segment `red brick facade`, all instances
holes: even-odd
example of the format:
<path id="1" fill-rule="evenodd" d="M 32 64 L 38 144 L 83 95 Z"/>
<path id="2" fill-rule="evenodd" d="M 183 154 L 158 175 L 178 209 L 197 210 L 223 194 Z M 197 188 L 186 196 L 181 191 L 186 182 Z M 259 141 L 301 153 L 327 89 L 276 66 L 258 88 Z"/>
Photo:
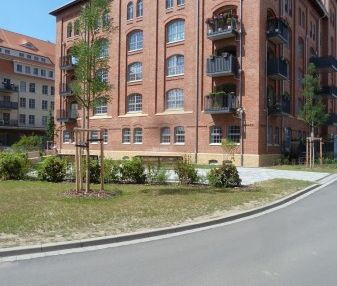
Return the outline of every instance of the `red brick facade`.
<path id="1" fill-rule="evenodd" d="M 174 155 L 189 154 L 200 163 L 208 163 L 212 160 L 220 162 L 223 158 L 221 145 L 210 142 L 212 126 L 221 127 L 223 139 L 232 134 L 232 138 L 239 140 L 235 162 L 247 166 L 258 166 L 273 163 L 289 140 L 308 135 L 308 127 L 297 116 L 303 102 L 301 79 L 307 71 L 309 60 L 312 56 L 336 56 L 336 1 L 326 0 L 324 5 L 318 0 L 261 0 L 251 1 L 229 0 L 185 0 L 185 4 L 177 6 L 177 0 L 173 0 L 173 7 L 168 9 L 164 0 L 143 0 L 143 17 L 136 17 L 137 0 L 132 0 L 135 9 L 132 21 L 127 19 L 128 0 L 114 0 L 111 9 L 111 16 L 117 29 L 111 34 L 109 50 L 110 61 L 109 82 L 114 86 L 106 114 L 91 117 L 91 126 L 108 129 L 108 142 L 105 149 L 108 156 L 115 158 L 137 155 Z M 73 23 L 78 15 L 81 1 L 75 1 L 69 5 L 53 12 L 57 19 L 57 35 L 56 66 L 60 66 L 58 60 L 77 37 L 67 37 L 67 26 L 69 22 Z M 174 55 L 184 55 L 184 75 L 167 76 L 167 59 Z M 183 109 L 167 109 L 165 101 L 167 92 L 174 89 L 182 89 L 184 93 Z M 168 25 L 177 19 L 184 20 L 184 40 L 168 43 Z M 143 49 L 128 53 L 128 35 L 137 30 L 143 31 Z M 143 65 L 143 77 L 141 81 L 127 82 L 128 65 L 140 61 Z M 142 95 L 142 109 L 140 113 L 128 112 L 127 108 L 128 96 L 135 93 Z M 279 28 L 274 36 L 267 33 L 272 23 L 288 26 L 289 34 L 285 39 L 281 39 Z M 73 153 L 74 144 L 64 143 L 61 132 L 56 143 L 61 153 Z M 69 108 L 71 97 L 63 97 L 56 93 L 56 110 Z M 322 85 L 335 86 L 337 76 L 331 72 L 322 74 Z M 185 144 L 175 143 L 175 127 L 185 127 Z M 209 60 L 211 55 L 218 56 L 220 61 L 226 64 L 233 58 L 234 67 L 220 66 L 221 75 L 214 73 L 219 67 L 215 64 L 217 57 Z M 56 68 L 56 91 L 59 90 L 67 72 Z M 165 127 L 170 127 L 170 144 L 161 144 L 161 130 Z M 131 128 L 131 144 L 122 144 L 122 128 Z M 142 128 L 142 144 L 133 144 L 134 128 Z M 329 113 L 336 113 L 335 100 L 326 98 Z M 75 124 L 59 124 L 59 131 L 71 131 Z M 327 135 L 337 134 L 337 128 L 332 126 L 321 130 Z M 215 95 L 208 95 L 214 91 L 226 91 Z M 236 102 L 229 107 L 229 97 Z M 241 133 L 241 139 L 234 135 L 235 131 Z M 234 31 L 232 35 L 228 26 L 232 26 Z M 225 27 L 223 32 L 218 26 Z"/>

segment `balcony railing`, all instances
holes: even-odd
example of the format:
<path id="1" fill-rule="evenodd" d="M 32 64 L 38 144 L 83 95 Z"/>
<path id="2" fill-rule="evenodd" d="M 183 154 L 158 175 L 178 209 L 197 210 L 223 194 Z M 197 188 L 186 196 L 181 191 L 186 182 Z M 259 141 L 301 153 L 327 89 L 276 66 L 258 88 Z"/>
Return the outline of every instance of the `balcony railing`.
<path id="1" fill-rule="evenodd" d="M 18 103 L 16 102 L 4 101 L 0 101 L 0 109 L 10 109 L 17 110 L 18 108 Z"/>
<path id="2" fill-rule="evenodd" d="M 335 98 L 337 98 L 337 87 L 335 86 L 325 86 L 321 87 L 321 88 L 319 92 L 320 95 L 329 96 Z"/>
<path id="3" fill-rule="evenodd" d="M 284 80 L 288 79 L 288 66 L 287 61 L 281 58 L 275 58 L 273 59 L 268 59 L 267 68 L 267 73 L 269 77 L 278 80 Z"/>
<path id="4" fill-rule="evenodd" d="M 238 97 L 233 94 L 227 94 L 223 92 L 219 92 L 215 93 L 212 93 L 206 96 L 205 99 L 205 105 L 204 112 L 207 114 L 220 114 L 231 113 L 236 109 L 238 108 L 238 102 L 237 98 Z"/>
<path id="5" fill-rule="evenodd" d="M 60 96 L 71 96 L 73 93 L 72 89 L 71 89 L 69 84 L 62 84 L 60 88 Z"/>
<path id="6" fill-rule="evenodd" d="M 7 82 L 2 82 L 2 84 L 0 86 L 0 92 L 17 92 L 18 90 L 18 86 L 14 85 L 13 83 Z"/>
<path id="7" fill-rule="evenodd" d="M 327 125 L 337 125 L 337 114 L 333 113 L 331 113 L 330 115 L 329 113 L 329 118 L 327 122 Z"/>
<path id="8" fill-rule="evenodd" d="M 18 120 L 10 120 L 0 119 L 0 126 L 11 127 L 18 127 Z"/>
<path id="9" fill-rule="evenodd" d="M 77 120 L 78 116 L 78 111 L 76 110 L 57 110 L 56 115 L 56 120 L 59 122 L 66 123 L 71 122 L 75 122 Z"/>
<path id="10" fill-rule="evenodd" d="M 233 17 L 225 16 L 220 16 L 216 17 L 207 19 L 206 24 L 207 22 L 208 28 L 208 34 L 207 32 L 208 39 L 213 40 L 218 40 L 228 38 L 235 37 L 237 33 L 237 19 Z"/>
<path id="11" fill-rule="evenodd" d="M 237 67 L 238 69 L 236 57 L 230 54 L 226 53 L 223 54 L 225 55 L 219 56 L 213 56 L 208 59 L 207 60 L 207 75 L 212 77 L 229 76 L 237 74 Z"/>
<path id="12" fill-rule="evenodd" d="M 309 61 L 314 64 L 317 70 L 325 72 L 337 72 L 337 61 L 335 57 L 333 56 L 326 56 L 322 57 L 311 57 Z"/>
<path id="13" fill-rule="evenodd" d="M 276 44 L 287 44 L 289 41 L 289 32 L 288 25 L 284 19 L 280 18 L 273 18 L 267 20 L 267 36 L 269 40 Z"/>
<path id="14" fill-rule="evenodd" d="M 74 69 L 77 63 L 77 60 L 74 56 L 70 55 L 66 55 L 68 56 L 64 56 L 60 57 L 60 68 L 63 70 L 69 70 Z"/>
<path id="15" fill-rule="evenodd" d="M 287 115 L 291 114 L 291 103 L 289 99 L 285 99 L 281 102 L 283 103 L 277 103 L 274 105 L 268 108 L 268 111 L 270 115 Z"/>

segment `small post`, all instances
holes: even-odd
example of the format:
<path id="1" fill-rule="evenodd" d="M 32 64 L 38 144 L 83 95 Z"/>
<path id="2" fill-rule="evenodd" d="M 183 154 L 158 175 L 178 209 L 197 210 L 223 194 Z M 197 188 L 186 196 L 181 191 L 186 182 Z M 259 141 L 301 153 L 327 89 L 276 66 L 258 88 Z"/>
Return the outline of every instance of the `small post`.
<path id="1" fill-rule="evenodd" d="M 76 180 L 76 192 L 79 192 L 80 190 L 80 184 L 79 167 L 79 146 L 78 148 L 79 141 L 78 134 L 78 130 L 75 129 L 74 131 L 75 141 L 75 162 Z"/>
<path id="2" fill-rule="evenodd" d="M 309 140 L 310 139 L 306 138 L 306 165 L 307 169 L 309 165 Z"/>
<path id="3" fill-rule="evenodd" d="M 323 163 L 323 142 L 321 137 L 320 139 L 320 164 L 322 167 Z"/>
<path id="4" fill-rule="evenodd" d="M 309 142 L 309 148 L 310 152 L 309 157 L 309 163 L 310 161 L 309 165 L 311 169 L 312 167 L 312 141 L 310 137 Z"/>
<path id="5" fill-rule="evenodd" d="M 102 193 L 104 190 L 104 152 L 103 147 L 104 149 L 103 134 L 103 129 L 101 129 L 100 132 L 100 158 L 101 170 L 100 174 L 101 188 Z"/>

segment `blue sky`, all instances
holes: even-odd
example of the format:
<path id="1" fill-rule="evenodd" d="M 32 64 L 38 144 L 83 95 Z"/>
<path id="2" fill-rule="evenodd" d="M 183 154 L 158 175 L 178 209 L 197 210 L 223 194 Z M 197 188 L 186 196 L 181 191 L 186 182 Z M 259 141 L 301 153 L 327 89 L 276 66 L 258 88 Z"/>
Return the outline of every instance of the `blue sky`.
<path id="1" fill-rule="evenodd" d="M 67 3 L 71 2 L 71 0 L 0 0 L 0 5 L 1 9 L 0 16 L 0 28 L 27 35 L 44 40 L 48 40 L 55 43 L 55 36 L 56 32 L 55 23 L 55 17 L 49 15 L 49 12 Z"/>

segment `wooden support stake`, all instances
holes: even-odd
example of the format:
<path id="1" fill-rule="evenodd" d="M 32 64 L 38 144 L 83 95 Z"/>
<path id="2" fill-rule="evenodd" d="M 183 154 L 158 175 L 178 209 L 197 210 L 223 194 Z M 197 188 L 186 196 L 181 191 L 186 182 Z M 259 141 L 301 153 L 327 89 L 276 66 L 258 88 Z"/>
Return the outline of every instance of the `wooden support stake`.
<path id="1" fill-rule="evenodd" d="M 321 137 L 320 139 L 320 164 L 322 167 L 323 163 L 323 142 Z"/>
<path id="2" fill-rule="evenodd" d="M 100 135 L 100 159 L 101 171 L 101 175 L 100 173 L 101 177 L 100 179 L 101 181 L 101 191 L 104 191 L 104 152 L 103 147 L 104 149 L 103 140 L 103 131 L 101 128 Z"/>
<path id="3" fill-rule="evenodd" d="M 310 139 L 306 138 L 306 165 L 307 169 L 309 165 L 309 140 Z"/>

